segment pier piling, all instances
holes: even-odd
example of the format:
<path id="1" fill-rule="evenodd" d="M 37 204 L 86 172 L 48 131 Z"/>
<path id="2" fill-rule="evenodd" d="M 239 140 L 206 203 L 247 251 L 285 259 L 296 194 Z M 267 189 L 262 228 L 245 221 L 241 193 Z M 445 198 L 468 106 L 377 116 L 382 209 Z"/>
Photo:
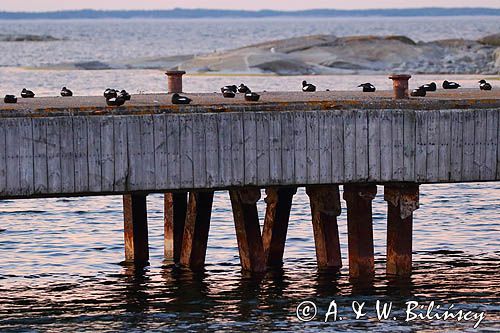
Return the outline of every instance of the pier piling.
<path id="1" fill-rule="evenodd" d="M 123 195 L 124 217 L 124 229 L 125 251 L 125 260 L 127 263 L 131 263 L 139 265 L 147 265 L 149 260 L 148 236 L 147 215 L 146 195 L 140 194 Z"/>
<path id="2" fill-rule="evenodd" d="M 187 208 L 187 192 L 177 192 L 175 193 L 165 193 L 164 198 L 164 255 L 167 260 L 172 260 L 176 263 L 179 262 L 185 223 Z"/>
<path id="3" fill-rule="evenodd" d="M 190 192 L 186 216 L 183 236 L 180 257 L 180 264 L 195 270 L 200 270 L 204 268 L 206 253 L 212 208 L 214 192 L 210 191 L 202 192 Z"/>
<path id="4" fill-rule="evenodd" d="M 266 268 L 266 263 L 256 203 L 261 197 L 259 188 L 242 188 L 244 189 L 229 190 L 234 219 L 235 226 L 242 269 L 245 271 L 257 273 L 265 272 Z"/>
<path id="5" fill-rule="evenodd" d="M 339 270 L 342 266 L 341 254 L 337 218 L 341 212 L 340 195 L 338 185 L 323 185 L 319 186 L 310 186 L 306 187 L 306 192 L 310 199 L 311 210 L 312 214 L 312 221 L 316 251 L 318 269 L 323 270 Z"/>
<path id="6" fill-rule="evenodd" d="M 376 195 L 377 191 L 376 185 L 370 184 L 346 184 L 344 187 L 344 198 L 347 204 L 348 243 L 349 259 L 349 272 L 351 278 L 368 278 L 374 276 L 374 252 L 373 237 L 372 214 L 372 202 Z"/>
<path id="7" fill-rule="evenodd" d="M 276 188 L 272 187 L 266 189 L 266 196 L 265 201 L 267 205 L 262 237 L 267 267 L 278 268 L 283 265 L 283 256 L 285 245 L 293 196 L 296 194 L 297 188 L 295 187 L 286 187 Z"/>
<path id="8" fill-rule="evenodd" d="M 413 213 L 419 206 L 419 186 L 416 184 L 403 184 L 401 185 L 386 185 L 384 188 L 384 199 L 388 202 L 387 241 L 387 259 L 386 268 L 387 274 L 402 276 L 410 276 L 412 268 L 412 235 Z"/>

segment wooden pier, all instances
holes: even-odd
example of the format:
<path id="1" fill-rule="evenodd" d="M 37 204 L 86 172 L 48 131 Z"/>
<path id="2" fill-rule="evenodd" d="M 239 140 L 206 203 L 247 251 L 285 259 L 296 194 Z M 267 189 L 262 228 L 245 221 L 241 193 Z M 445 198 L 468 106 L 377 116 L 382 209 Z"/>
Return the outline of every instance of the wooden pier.
<path id="1" fill-rule="evenodd" d="M 259 103 L 245 102 L 242 97 L 226 100 L 219 94 L 187 94 L 194 100 L 191 105 L 182 106 L 170 104 L 170 95 L 134 95 L 131 102 L 120 108 L 106 107 L 104 97 L 43 98 L 20 99 L 18 104 L 0 104 L 0 199 L 124 194 L 125 260 L 143 265 L 148 263 L 148 245 L 146 196 L 150 193 L 165 193 L 165 256 L 195 270 L 204 266 L 214 190 L 229 190 L 242 268 L 252 272 L 263 272 L 269 267 L 279 267 L 282 263 L 291 204 L 297 187 L 305 187 L 311 203 L 311 219 L 319 269 L 339 269 L 341 265 L 337 218 L 341 213 L 339 184 L 344 186 L 343 197 L 347 204 L 349 267 L 351 277 L 370 277 L 374 271 L 372 219 L 372 201 L 377 194 L 376 185 L 385 185 L 384 197 L 387 202 L 387 273 L 404 276 L 411 273 L 412 217 L 419 204 L 419 184 L 500 181 L 500 95 L 499 91 L 483 92 L 463 89 L 457 92 L 437 92 L 420 99 L 394 99 L 392 91 L 367 94 L 348 92 L 286 93 L 262 93 Z M 258 212 L 256 203 L 261 197 L 261 188 L 266 190 L 266 212 Z M 259 214 L 266 214 L 263 230 L 259 226 Z"/>

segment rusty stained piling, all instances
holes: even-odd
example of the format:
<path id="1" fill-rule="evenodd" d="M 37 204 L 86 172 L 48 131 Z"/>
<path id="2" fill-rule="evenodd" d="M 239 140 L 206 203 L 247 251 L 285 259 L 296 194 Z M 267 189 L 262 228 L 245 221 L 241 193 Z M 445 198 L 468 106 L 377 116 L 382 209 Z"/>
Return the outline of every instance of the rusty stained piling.
<path id="1" fill-rule="evenodd" d="M 344 187 L 344 198 L 347 204 L 348 243 L 349 263 L 349 272 L 351 278 L 370 278 L 374 276 L 374 250 L 373 237 L 372 214 L 372 202 L 376 195 L 377 191 L 376 185 L 372 184 L 346 184 Z"/>
<path id="2" fill-rule="evenodd" d="M 393 74 L 388 77 L 392 80 L 393 80 L 393 84 L 394 98 L 397 99 L 408 99 L 409 97 L 409 80 L 411 77 L 411 75 L 405 74 Z"/>
<path id="3" fill-rule="evenodd" d="M 146 195 L 140 194 L 123 195 L 124 217 L 124 230 L 125 252 L 125 262 L 140 265 L 147 265 L 149 261 L 148 236 L 147 213 Z"/>
<path id="4" fill-rule="evenodd" d="M 273 268 L 280 268 L 283 264 L 283 257 L 286 239 L 293 196 L 297 193 L 297 187 L 283 187 L 277 188 L 273 187 L 266 189 L 266 196 L 265 201 L 267 206 L 262 236 L 264 251 L 267 266 Z"/>
<path id="5" fill-rule="evenodd" d="M 394 185 L 386 185 L 384 188 L 384 199 L 388 202 L 387 241 L 387 255 L 386 270 L 387 274 L 405 277 L 410 276 L 412 269 L 412 235 L 413 213 L 419 206 L 419 184 L 396 184 Z"/>
<path id="6" fill-rule="evenodd" d="M 341 254 L 337 218 L 341 212 L 340 195 L 338 185 L 322 185 L 320 186 L 310 186 L 306 187 L 306 192 L 310 199 L 310 203 L 312 216 L 312 221 L 315 244 L 318 270 L 339 270 L 342 266 Z"/>
<path id="7" fill-rule="evenodd" d="M 256 188 L 243 188 L 241 189 L 229 190 L 230 197 L 233 213 L 237 239 L 241 265 L 243 271 L 255 273 L 261 273 L 266 271 L 266 262 L 264 252 L 264 248 L 260 228 L 258 214 L 256 203 L 261 198 L 260 189 Z"/>
<path id="8" fill-rule="evenodd" d="M 164 197 L 164 208 L 165 212 L 164 217 L 164 251 L 165 259 L 172 260 L 176 263 L 179 262 L 185 223 L 187 208 L 187 192 L 181 192 L 177 193 L 166 193 Z"/>

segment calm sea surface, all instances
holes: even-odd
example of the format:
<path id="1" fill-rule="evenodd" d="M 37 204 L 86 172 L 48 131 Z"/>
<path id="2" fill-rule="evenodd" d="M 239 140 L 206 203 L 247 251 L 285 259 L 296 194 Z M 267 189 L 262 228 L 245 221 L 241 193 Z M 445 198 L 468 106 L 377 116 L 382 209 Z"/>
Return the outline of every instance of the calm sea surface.
<path id="1" fill-rule="evenodd" d="M 386 207 L 381 186 L 374 204 L 374 228 L 376 279 L 370 286 L 348 280 L 347 272 L 347 233 L 345 208 L 339 220 L 344 268 L 339 276 L 317 273 L 308 198 L 302 189 L 295 195 L 286 248 L 284 269 L 259 278 L 251 278 L 241 273 L 228 193 L 216 193 L 208 247 L 206 272 L 195 274 L 163 261 L 163 203 L 161 194 L 148 196 L 151 266 L 139 271 L 119 265 L 123 258 L 123 221 L 120 196 L 32 200 L 0 201 L 0 331 L 7 331 L 217 331 L 300 331 L 309 332 L 332 331 L 473 331 L 473 322 L 429 321 L 404 322 L 404 302 L 415 299 L 425 305 L 434 300 L 445 308 L 455 303 L 455 309 L 485 311 L 486 318 L 479 328 L 488 331 L 500 331 L 500 183 L 483 184 L 421 185 L 421 206 L 414 217 L 414 274 L 409 281 L 392 281 L 384 276 L 386 217 Z M 404 34 L 418 40 L 461 37 L 474 38 L 499 31 L 498 18 L 463 18 L 272 20 L 217 20 L 175 21 L 144 20 L 0 22 L 0 33 L 48 34 L 69 40 L 58 42 L 0 43 L 0 95 L 19 92 L 25 86 L 44 96 L 55 95 L 64 84 L 79 94 L 100 94 L 107 86 L 123 88 L 135 93 L 165 91 L 166 82 L 162 71 L 152 70 L 118 71 L 83 71 L 27 70 L 20 67 L 51 63 L 97 60 L 106 61 L 202 52 L 241 46 L 255 42 L 307 34 L 332 33 L 339 35 L 366 34 Z M 210 92 L 224 84 L 245 82 L 256 90 L 296 90 L 303 77 L 266 77 L 188 76 L 185 80 L 185 91 Z M 381 89 L 391 87 L 385 75 L 372 76 L 332 76 L 310 77 L 321 89 L 353 89 L 362 81 L 371 81 Z M 318 318 L 308 323 L 299 322 L 295 315 L 296 306 L 304 300 L 315 301 L 318 307 Z M 374 308 L 376 300 L 393 301 L 397 320 L 376 321 Z M 324 315 L 331 300 L 336 300 L 344 320 L 324 323 Z M 367 319 L 355 320 L 350 307 L 352 301 L 366 302 Z M 477 86 L 477 76 L 448 76 L 470 87 Z M 443 79 L 439 76 L 416 76 L 411 84 Z M 262 199 L 258 207 L 263 218 L 265 207 Z M 493 80 L 494 87 L 499 87 L 499 81 Z"/>

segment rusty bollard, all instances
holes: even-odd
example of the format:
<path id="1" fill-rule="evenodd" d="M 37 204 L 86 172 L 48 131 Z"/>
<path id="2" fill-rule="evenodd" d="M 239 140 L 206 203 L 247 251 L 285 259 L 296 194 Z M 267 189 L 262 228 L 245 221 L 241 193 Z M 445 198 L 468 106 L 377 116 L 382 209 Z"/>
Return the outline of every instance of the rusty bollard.
<path id="1" fill-rule="evenodd" d="M 184 71 L 170 70 L 172 71 L 167 71 L 166 73 L 168 80 L 168 93 L 182 93 L 182 76 L 187 73 Z"/>
<path id="2" fill-rule="evenodd" d="M 388 77 L 393 80 L 393 84 L 394 98 L 397 99 L 408 99 L 409 97 L 409 86 L 408 82 L 411 77 L 411 75 L 405 74 L 394 74 Z"/>

